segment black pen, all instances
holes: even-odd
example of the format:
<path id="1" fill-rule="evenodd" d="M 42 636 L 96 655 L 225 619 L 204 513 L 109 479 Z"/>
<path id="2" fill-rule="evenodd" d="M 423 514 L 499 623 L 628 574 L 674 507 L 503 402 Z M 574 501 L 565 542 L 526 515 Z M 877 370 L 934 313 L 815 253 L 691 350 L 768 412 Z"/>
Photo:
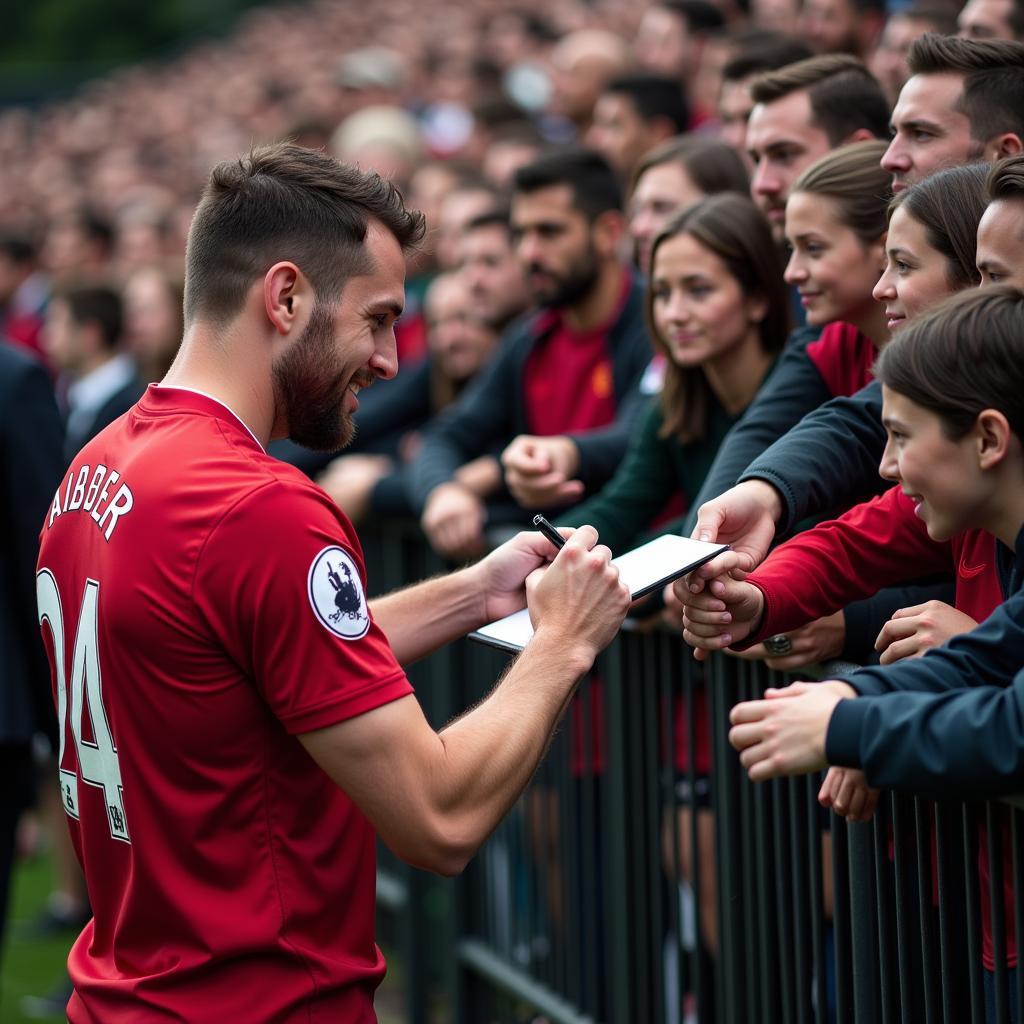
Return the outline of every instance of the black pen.
<path id="1" fill-rule="evenodd" d="M 533 517 L 533 525 L 539 529 L 557 548 L 561 548 L 565 545 L 566 540 L 550 522 L 541 514 L 538 514 Z"/>

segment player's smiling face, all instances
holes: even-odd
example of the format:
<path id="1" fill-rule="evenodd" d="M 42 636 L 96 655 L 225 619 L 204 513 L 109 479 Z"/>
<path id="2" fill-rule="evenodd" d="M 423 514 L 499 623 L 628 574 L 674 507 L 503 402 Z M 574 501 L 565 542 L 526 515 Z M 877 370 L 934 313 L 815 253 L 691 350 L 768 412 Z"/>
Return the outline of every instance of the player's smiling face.
<path id="1" fill-rule="evenodd" d="M 273 372 L 278 402 L 283 408 L 292 441 L 315 450 L 335 450 L 350 442 L 354 432 L 353 414 L 358 407 L 358 392 L 378 378 L 390 379 L 398 372 L 394 327 L 404 305 L 405 259 L 396 238 L 378 222 L 370 221 L 365 244 L 370 263 L 369 273 L 348 278 L 338 299 L 330 303 L 317 300 L 304 331 L 275 364 Z"/>

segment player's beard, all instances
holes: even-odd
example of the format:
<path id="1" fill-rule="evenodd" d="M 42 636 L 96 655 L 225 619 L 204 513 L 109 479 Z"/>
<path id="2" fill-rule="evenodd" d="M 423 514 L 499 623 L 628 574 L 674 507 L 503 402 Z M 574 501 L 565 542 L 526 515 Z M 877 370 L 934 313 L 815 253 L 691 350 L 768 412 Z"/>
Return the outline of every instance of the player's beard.
<path id="1" fill-rule="evenodd" d="M 275 362 L 272 369 L 275 397 L 278 408 L 284 411 L 288 426 L 288 436 L 297 444 L 316 451 L 334 451 L 347 445 L 354 435 L 355 427 L 351 416 L 343 411 L 350 374 L 339 359 L 335 343 L 333 318 L 327 306 L 317 301 L 312 311 L 309 322 L 300 338 Z"/>

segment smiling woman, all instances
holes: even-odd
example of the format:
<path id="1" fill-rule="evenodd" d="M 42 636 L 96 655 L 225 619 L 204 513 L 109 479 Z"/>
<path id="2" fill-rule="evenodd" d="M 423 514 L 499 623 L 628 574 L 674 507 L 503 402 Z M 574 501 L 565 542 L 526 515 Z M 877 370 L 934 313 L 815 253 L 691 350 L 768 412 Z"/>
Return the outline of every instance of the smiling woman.
<path id="1" fill-rule="evenodd" d="M 899 194 L 891 203 L 889 231 L 886 241 L 887 267 L 873 290 L 873 297 L 883 305 L 889 331 L 896 330 L 953 292 L 979 284 L 980 275 L 976 265 L 977 228 L 985 208 L 984 188 L 988 169 L 986 165 L 973 164 L 939 172 Z"/>
<path id="2" fill-rule="evenodd" d="M 795 183 L 786 206 L 786 237 L 793 250 L 784 279 L 798 290 L 808 323 L 817 327 L 836 321 L 850 323 L 878 347 L 889 338 L 881 309 L 872 297 L 872 289 L 883 267 L 887 203 L 890 195 L 888 175 L 878 164 L 886 145 L 878 140 L 851 144 L 819 160 L 804 172 Z"/>

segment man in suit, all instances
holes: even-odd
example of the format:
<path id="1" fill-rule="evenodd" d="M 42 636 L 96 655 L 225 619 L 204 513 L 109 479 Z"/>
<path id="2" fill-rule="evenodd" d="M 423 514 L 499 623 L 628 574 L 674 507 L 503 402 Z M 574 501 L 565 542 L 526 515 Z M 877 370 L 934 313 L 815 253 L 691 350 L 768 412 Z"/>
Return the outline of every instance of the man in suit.
<path id="1" fill-rule="evenodd" d="M 64 386 L 66 420 L 65 459 L 70 460 L 85 443 L 125 412 L 138 400 L 144 389 L 130 358 L 118 350 L 122 332 L 123 310 L 119 293 L 105 284 L 82 283 L 62 287 L 55 292 L 48 307 L 43 337 L 44 350 L 55 368 L 60 372 Z"/>
<path id="2" fill-rule="evenodd" d="M 35 616 L 35 569 L 40 525 L 60 480 L 63 469 L 61 421 L 48 375 L 30 353 L 0 341 L 0 490 L 6 497 L 0 504 L 0 767 L 5 784 L 0 789 L 0 941 L 3 935 L 17 821 L 22 811 L 30 804 L 33 791 L 32 734 L 45 728 L 53 717 L 49 674 Z"/>

